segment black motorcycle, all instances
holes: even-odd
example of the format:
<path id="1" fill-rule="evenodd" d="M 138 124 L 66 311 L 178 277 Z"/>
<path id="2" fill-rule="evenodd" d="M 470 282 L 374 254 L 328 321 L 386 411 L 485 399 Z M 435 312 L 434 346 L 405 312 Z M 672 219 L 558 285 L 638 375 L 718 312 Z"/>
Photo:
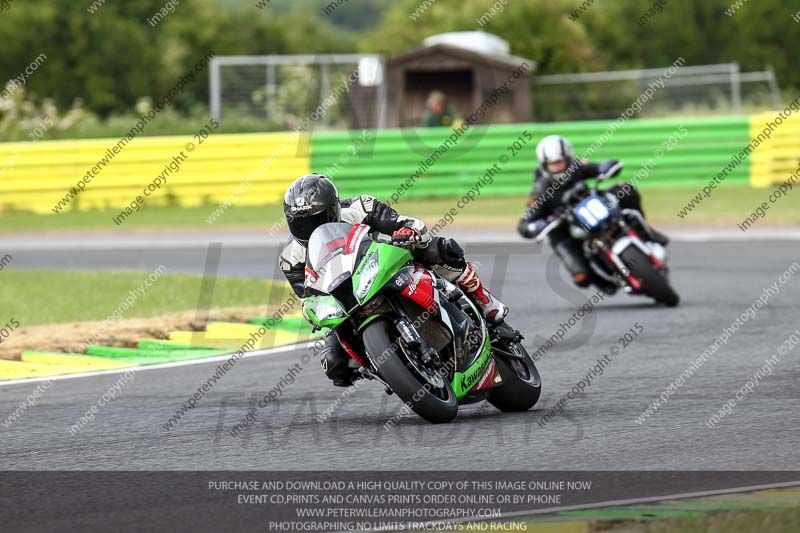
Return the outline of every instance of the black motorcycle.
<path id="1" fill-rule="evenodd" d="M 669 283 L 666 249 L 654 241 L 648 224 L 640 211 L 633 209 L 622 209 L 616 195 L 610 192 L 598 190 L 598 184 L 620 172 L 623 163 L 619 163 L 597 178 L 593 186 L 581 181 L 565 193 L 563 206 L 558 209 L 548 224 L 535 239 L 540 243 L 548 233 L 563 224 L 567 224 L 571 237 L 582 242 L 584 253 L 593 271 L 599 276 L 623 288 L 628 293 L 645 295 L 670 307 L 678 306 L 679 296 Z"/>

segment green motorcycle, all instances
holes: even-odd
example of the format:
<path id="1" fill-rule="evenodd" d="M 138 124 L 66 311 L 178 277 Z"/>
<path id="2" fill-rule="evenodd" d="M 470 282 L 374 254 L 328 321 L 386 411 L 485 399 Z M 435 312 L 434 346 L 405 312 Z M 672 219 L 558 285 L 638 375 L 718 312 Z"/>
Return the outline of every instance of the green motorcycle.
<path id="1" fill-rule="evenodd" d="M 489 328 L 476 307 L 457 286 L 415 262 L 408 250 L 372 239 L 367 224 L 326 223 L 315 230 L 309 239 L 305 285 L 307 297 L 303 301 L 303 315 L 316 329 L 332 328 L 349 356 L 358 363 L 358 378 L 381 382 L 389 394 L 394 393 L 421 417 L 433 423 L 450 422 L 456 417 L 459 405 L 486 400 L 503 412 L 526 411 L 537 403 L 541 390 L 541 379 L 533 361 L 521 343 L 522 335 L 505 323 Z"/>

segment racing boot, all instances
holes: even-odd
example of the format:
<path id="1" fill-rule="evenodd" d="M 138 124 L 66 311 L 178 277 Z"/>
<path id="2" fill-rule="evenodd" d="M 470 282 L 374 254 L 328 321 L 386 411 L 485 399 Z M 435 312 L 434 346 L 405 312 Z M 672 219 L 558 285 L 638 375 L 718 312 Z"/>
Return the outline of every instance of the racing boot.
<path id="1" fill-rule="evenodd" d="M 593 272 L 585 272 L 576 272 L 573 276 L 573 280 L 576 286 L 580 288 L 586 288 L 592 285 L 604 292 L 607 295 L 613 295 L 617 290 L 617 285 L 611 281 L 604 278 L 598 274 Z"/>
<path id="2" fill-rule="evenodd" d="M 663 246 L 665 246 L 669 243 L 669 239 L 666 235 L 661 232 L 657 230 L 651 225 L 649 228 L 650 235 L 653 241 Z"/>
<path id="3" fill-rule="evenodd" d="M 323 347 L 320 353 L 320 363 L 325 374 L 332 381 L 334 386 L 339 387 L 348 387 L 354 383 L 355 373 L 354 369 L 349 364 L 350 358 L 341 346 L 337 337 L 334 333 L 329 333 L 326 337 Z"/>
<path id="4" fill-rule="evenodd" d="M 649 236 L 651 241 L 665 247 L 669 243 L 669 239 L 666 235 L 655 228 L 645 219 L 643 221 L 644 225 L 643 229 L 644 231 L 643 235 Z M 639 223 L 638 226 L 640 226 L 643 224 Z"/>
<path id="5" fill-rule="evenodd" d="M 456 283 L 478 308 L 489 325 L 496 325 L 502 322 L 510 309 L 500 301 L 490 292 L 485 287 L 470 262 L 467 262 L 464 272 L 456 279 Z"/>
<path id="6" fill-rule="evenodd" d="M 598 275 L 595 275 L 593 282 L 596 287 L 607 295 L 611 296 L 617 292 L 618 288 L 617 284 L 611 281 L 605 279 Z"/>

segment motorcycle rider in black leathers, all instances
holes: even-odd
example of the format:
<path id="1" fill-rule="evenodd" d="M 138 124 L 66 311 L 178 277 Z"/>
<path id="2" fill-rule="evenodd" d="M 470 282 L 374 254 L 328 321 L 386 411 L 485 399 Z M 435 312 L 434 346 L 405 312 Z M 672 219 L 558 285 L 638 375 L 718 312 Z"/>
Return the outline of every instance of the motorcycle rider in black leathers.
<path id="1" fill-rule="evenodd" d="M 398 214 L 392 207 L 368 195 L 340 200 L 336 188 L 331 180 L 320 174 L 309 174 L 296 179 L 289 187 L 284 196 L 284 212 L 291 235 L 279 258 L 280 268 L 299 297 L 305 297 L 304 282 L 308 240 L 315 229 L 324 223 L 335 222 L 362 223 L 371 227 L 373 239 L 410 249 L 416 261 L 433 270 L 443 278 L 455 283 L 476 305 L 491 327 L 500 324 L 508 312 L 508 307 L 491 294 L 483 285 L 471 263 L 465 260 L 464 251 L 455 240 L 438 237 L 431 238 L 426 225 L 419 219 Z M 335 330 L 328 333 L 321 354 L 321 366 L 335 386 L 347 387 L 353 383 L 354 370 Z"/>
<path id="2" fill-rule="evenodd" d="M 585 180 L 604 174 L 616 166 L 619 161 L 611 160 L 600 163 L 576 160 L 572 146 L 568 140 L 558 135 L 550 135 L 541 140 L 535 149 L 540 165 L 534 172 L 534 185 L 529 195 L 528 206 L 517 227 L 519 233 L 526 238 L 534 238 L 548 225 L 549 219 L 558 207 L 562 206 L 565 193 L 576 186 L 580 187 Z M 568 227 L 564 224 L 556 228 L 548 234 L 551 246 L 564 263 L 576 285 L 583 288 L 593 284 L 608 294 L 613 294 L 617 288 L 615 284 L 597 275 L 591 268 L 583 252 L 581 243 L 570 236 Z M 621 181 L 605 190 L 617 196 L 621 208 L 636 209 L 644 216 L 639 193 L 633 185 Z M 653 228 L 648 226 L 649 233 L 652 240 L 664 246 L 668 243 L 668 238 Z"/>

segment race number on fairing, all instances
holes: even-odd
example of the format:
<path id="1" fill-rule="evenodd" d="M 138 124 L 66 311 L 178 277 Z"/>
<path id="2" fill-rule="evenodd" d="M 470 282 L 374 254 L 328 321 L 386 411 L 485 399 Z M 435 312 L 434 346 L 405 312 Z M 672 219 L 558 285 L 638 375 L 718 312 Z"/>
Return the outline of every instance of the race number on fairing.
<path id="1" fill-rule="evenodd" d="M 610 212 L 600 197 L 596 195 L 591 195 L 582 200 L 576 209 L 575 213 L 581 224 L 593 231 L 609 218 Z"/>

